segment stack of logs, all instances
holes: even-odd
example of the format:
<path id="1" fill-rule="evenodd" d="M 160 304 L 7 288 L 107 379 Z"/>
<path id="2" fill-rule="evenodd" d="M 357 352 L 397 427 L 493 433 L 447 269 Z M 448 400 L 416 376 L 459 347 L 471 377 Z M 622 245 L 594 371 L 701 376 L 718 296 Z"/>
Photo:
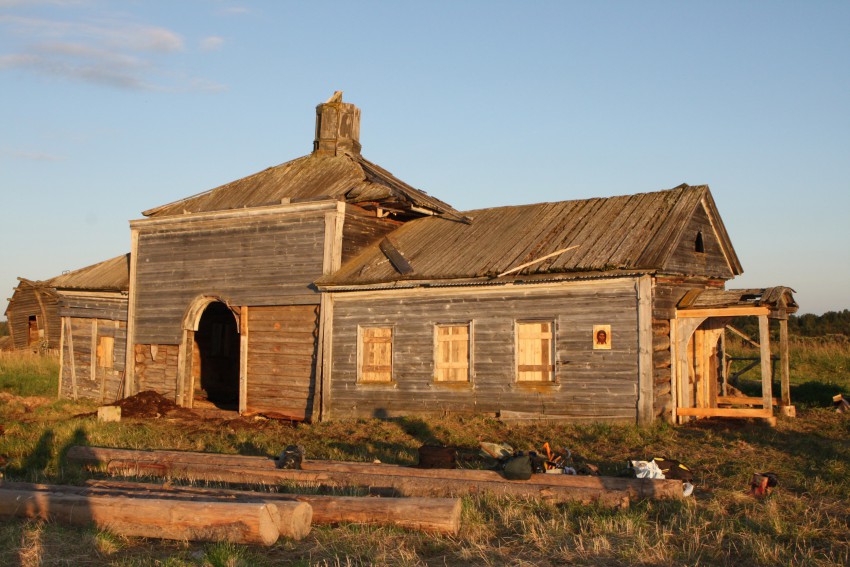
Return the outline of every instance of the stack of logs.
<path id="1" fill-rule="evenodd" d="M 271 545 L 281 536 L 297 540 L 307 536 L 312 524 L 362 523 L 391 525 L 435 533 L 456 534 L 460 527 L 461 495 L 487 493 L 544 499 L 553 502 L 580 502 L 623 508 L 634 498 L 682 498 L 682 481 L 606 477 L 536 474 L 528 481 L 510 481 L 493 471 L 457 469 L 421 469 L 394 465 L 312 460 L 302 460 L 301 469 L 279 469 L 273 458 L 171 451 L 145 451 L 77 446 L 67 451 L 68 460 L 96 470 L 105 470 L 113 475 L 156 477 L 213 483 L 232 483 L 267 487 L 262 491 L 111 481 L 88 481 L 83 487 L 0 482 L 0 516 L 33 517 L 83 525 L 93 524 L 123 535 L 184 540 L 211 541 Z M 355 488 L 386 497 L 287 494 L 274 492 L 281 483 L 301 484 L 322 488 Z"/>

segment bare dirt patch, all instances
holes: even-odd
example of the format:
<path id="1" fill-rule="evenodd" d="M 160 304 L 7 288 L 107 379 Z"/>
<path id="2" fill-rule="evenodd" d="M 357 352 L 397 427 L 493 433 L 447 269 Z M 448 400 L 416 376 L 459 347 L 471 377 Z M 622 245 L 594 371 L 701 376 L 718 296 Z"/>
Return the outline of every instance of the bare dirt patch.
<path id="1" fill-rule="evenodd" d="M 199 417 L 195 413 L 188 409 L 178 406 L 172 401 L 153 391 L 144 391 L 135 395 L 118 401 L 108 405 L 120 407 L 122 417 L 147 418 L 174 417 L 186 419 L 198 419 Z"/>

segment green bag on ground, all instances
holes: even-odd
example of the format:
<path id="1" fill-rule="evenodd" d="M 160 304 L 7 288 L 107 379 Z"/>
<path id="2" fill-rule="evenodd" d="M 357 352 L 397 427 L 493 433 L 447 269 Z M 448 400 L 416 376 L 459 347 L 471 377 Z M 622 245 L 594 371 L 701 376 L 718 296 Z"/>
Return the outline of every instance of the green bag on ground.
<path id="1" fill-rule="evenodd" d="M 503 475 L 506 479 L 515 480 L 527 480 L 531 478 L 532 472 L 532 468 L 530 456 L 523 454 L 510 458 L 505 464 L 503 470 Z"/>

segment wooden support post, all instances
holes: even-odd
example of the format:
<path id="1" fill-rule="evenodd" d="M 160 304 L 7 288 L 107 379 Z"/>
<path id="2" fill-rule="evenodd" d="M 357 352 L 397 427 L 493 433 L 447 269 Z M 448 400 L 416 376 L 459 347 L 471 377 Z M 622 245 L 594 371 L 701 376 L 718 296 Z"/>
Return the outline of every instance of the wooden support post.
<path id="1" fill-rule="evenodd" d="M 763 408 L 770 411 L 770 416 L 772 416 L 772 384 L 770 343 L 769 334 L 769 321 L 767 315 L 758 315 L 759 327 L 759 334 L 761 365 L 762 381 L 762 390 Z"/>
<path id="2" fill-rule="evenodd" d="M 70 317 L 65 319 L 67 327 L 67 336 L 70 356 L 71 382 L 72 399 L 76 400 L 78 396 L 77 391 L 77 385 L 75 361 L 75 355 L 73 339 L 73 331 Z"/>
<path id="3" fill-rule="evenodd" d="M 61 399 L 62 395 L 63 379 L 65 363 L 65 347 L 66 323 L 67 317 L 60 317 L 60 331 L 59 364 L 58 389 L 57 398 Z"/>
<path id="4" fill-rule="evenodd" d="M 239 392 L 238 411 L 240 415 L 244 414 L 247 410 L 248 378 L 248 365 L 250 333 L 249 328 L 249 308 L 246 304 L 240 307 L 240 355 L 239 378 Z"/>
<path id="5" fill-rule="evenodd" d="M 674 424 L 678 423 L 676 410 L 679 406 L 679 401 L 678 366 L 678 354 L 677 333 L 677 319 L 669 319 L 670 329 L 670 342 L 671 364 L 671 400 L 672 404 L 670 422 Z"/>
<path id="6" fill-rule="evenodd" d="M 654 420 L 654 410 L 653 348 L 652 344 L 653 340 L 652 323 L 652 277 L 647 275 L 639 278 L 637 283 L 638 319 L 638 341 L 639 345 L 638 364 L 639 369 L 637 419 L 639 425 L 648 425 Z"/>
<path id="7" fill-rule="evenodd" d="M 728 396 L 728 375 L 727 354 L 727 349 L 725 327 L 721 334 L 720 344 L 721 346 L 721 356 L 719 372 L 721 373 L 721 377 L 722 383 L 720 396 Z"/>
<path id="8" fill-rule="evenodd" d="M 131 227 L 131 237 L 129 277 L 129 288 L 127 322 L 127 329 L 126 336 L 127 342 L 125 348 L 125 364 L 123 394 L 124 398 L 135 394 L 135 369 L 136 363 L 134 354 L 135 352 L 135 327 L 137 266 L 139 241 L 139 229 Z"/>
<path id="9" fill-rule="evenodd" d="M 790 362 L 788 338 L 788 324 L 786 319 L 779 320 L 780 330 L 780 359 L 781 363 L 780 367 L 781 377 L 781 406 L 791 406 L 790 385 Z"/>
<path id="10" fill-rule="evenodd" d="M 180 344 L 178 348 L 178 362 L 175 393 L 175 403 L 181 407 L 192 407 L 192 394 L 194 387 L 192 372 L 193 346 L 194 335 L 192 331 L 184 328 L 182 332 L 182 336 Z M 186 396 L 187 387 L 190 395 Z"/>
<path id="11" fill-rule="evenodd" d="M 675 326 L 671 325 L 671 332 L 675 328 L 676 361 L 675 360 L 679 399 L 678 407 L 692 407 L 692 400 L 693 388 L 691 388 L 689 382 L 690 366 L 688 354 L 691 340 L 696 330 L 703 322 L 705 318 L 684 318 L 682 319 L 677 319 Z M 683 418 L 678 421 L 681 422 L 685 421 Z"/>

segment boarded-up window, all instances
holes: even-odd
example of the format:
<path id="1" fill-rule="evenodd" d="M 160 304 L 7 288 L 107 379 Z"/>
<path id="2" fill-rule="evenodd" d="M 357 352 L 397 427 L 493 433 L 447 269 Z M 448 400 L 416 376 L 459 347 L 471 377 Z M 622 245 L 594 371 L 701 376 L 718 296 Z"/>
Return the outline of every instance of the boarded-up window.
<path id="1" fill-rule="evenodd" d="M 111 369 L 114 365 L 114 337 L 108 336 L 100 336 L 97 347 L 97 366 L 101 368 L 106 368 Z"/>
<path id="2" fill-rule="evenodd" d="M 465 323 L 460 325 L 437 325 L 435 329 L 435 382 L 468 382 L 470 374 L 470 325 Z"/>
<path id="3" fill-rule="evenodd" d="M 554 356 L 553 333 L 553 323 L 549 321 L 518 322 L 516 322 L 516 329 L 517 382 L 544 382 L 553 380 L 554 372 L 553 360 Z"/>
<path id="4" fill-rule="evenodd" d="M 363 383 L 387 383 L 392 382 L 392 343 L 393 331 L 392 327 L 361 327 L 360 332 L 360 370 L 359 381 Z"/>

